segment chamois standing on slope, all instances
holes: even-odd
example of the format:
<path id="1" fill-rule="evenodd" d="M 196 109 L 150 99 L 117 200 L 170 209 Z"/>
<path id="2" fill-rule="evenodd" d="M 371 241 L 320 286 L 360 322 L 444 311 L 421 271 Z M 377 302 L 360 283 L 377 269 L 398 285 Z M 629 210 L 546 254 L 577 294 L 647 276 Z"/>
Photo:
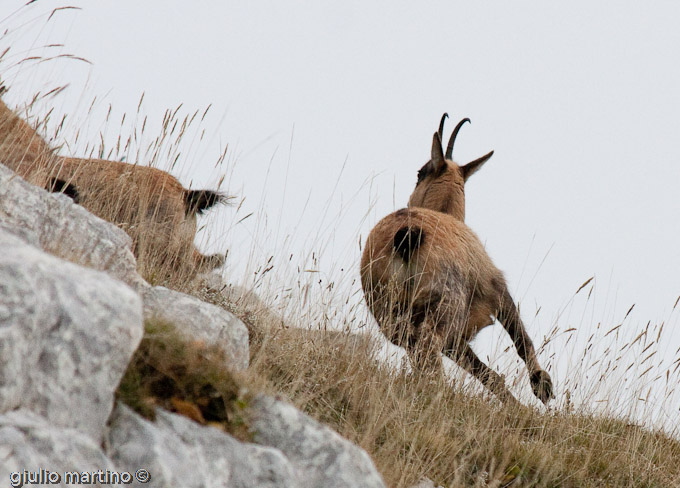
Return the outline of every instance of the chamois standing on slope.
<path id="1" fill-rule="evenodd" d="M 99 159 L 60 157 L 33 128 L 0 100 L 0 162 L 31 183 L 51 191 L 64 193 L 96 215 L 117 225 L 126 231 L 132 238 L 134 252 L 137 257 L 144 256 L 151 268 L 167 266 L 175 270 L 183 269 L 184 276 L 210 270 L 223 264 L 223 255 L 203 255 L 193 246 L 198 222 L 196 216 L 228 198 L 215 190 L 186 190 L 177 179 L 168 173 L 155 168 Z M 5 90 L 0 86 L 0 95 Z"/>
<path id="2" fill-rule="evenodd" d="M 391 342 L 406 349 L 416 369 L 428 371 L 442 371 L 442 352 L 479 380 L 503 402 L 517 402 L 504 384 L 503 378 L 481 361 L 468 344 L 480 330 L 498 320 L 512 338 L 519 355 L 525 361 L 534 395 L 545 404 L 554 397 L 551 377 L 539 365 L 533 344 L 521 320 L 502 273 L 495 267 L 476 234 L 464 223 L 465 211 L 464 183 L 493 155 L 493 151 L 461 167 L 452 160 L 453 146 L 460 128 L 468 119 L 464 119 L 455 127 L 444 155 L 441 141 L 447 113 L 443 115 L 438 132 L 434 133 L 430 160 L 419 170 L 417 183 L 408 203 L 408 208 L 399 210 L 382 219 L 369 234 L 361 260 L 361 281 L 367 303 L 381 330 Z"/>

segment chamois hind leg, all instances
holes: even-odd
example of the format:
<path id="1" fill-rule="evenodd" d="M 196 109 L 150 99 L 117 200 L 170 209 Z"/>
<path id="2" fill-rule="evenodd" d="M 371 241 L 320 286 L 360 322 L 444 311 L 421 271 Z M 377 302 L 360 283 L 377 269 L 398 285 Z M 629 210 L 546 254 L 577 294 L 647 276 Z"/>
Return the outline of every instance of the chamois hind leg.
<path id="1" fill-rule="evenodd" d="M 507 288 L 502 293 L 496 317 L 502 324 L 513 341 L 519 355 L 525 363 L 529 373 L 531 385 L 535 396 L 545 404 L 554 397 L 552 381 L 549 374 L 539 366 L 533 343 L 527 332 L 521 319 L 517 308 Z"/>
<path id="2" fill-rule="evenodd" d="M 504 378 L 494 371 L 483 362 L 479 358 L 471 348 L 469 344 L 463 341 L 459 341 L 455 346 L 456 350 L 446 352 L 456 363 L 475 377 L 490 391 L 500 400 L 505 404 L 516 405 L 518 402 L 505 385 Z"/>
<path id="3" fill-rule="evenodd" d="M 407 348 L 412 365 L 418 371 L 428 374 L 441 374 L 443 371 L 442 352 L 444 343 L 440 333 L 437 329 L 436 322 L 431 314 L 427 314 L 421 323 L 417 326 L 415 336 Z"/>

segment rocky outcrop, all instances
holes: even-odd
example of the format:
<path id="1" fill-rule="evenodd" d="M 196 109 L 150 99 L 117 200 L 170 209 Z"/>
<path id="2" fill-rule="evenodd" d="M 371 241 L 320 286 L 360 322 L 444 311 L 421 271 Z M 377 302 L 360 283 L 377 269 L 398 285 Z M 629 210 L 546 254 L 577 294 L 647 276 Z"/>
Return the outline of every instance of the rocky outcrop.
<path id="1" fill-rule="evenodd" d="M 304 488 L 331 487 L 339 488 L 372 487 L 385 487 L 370 458 L 364 451 L 288 404 L 266 396 L 260 396 L 248 410 L 256 420 L 254 439 L 258 444 L 240 442 L 214 428 L 199 426 L 182 416 L 160 411 L 155 422 L 149 422 L 122 405 L 113 414 L 108 442 L 111 459 L 122 469 L 132 472 L 142 466 L 155 474 L 154 486 L 177 487 L 229 486 L 235 488 L 277 487 Z"/>
<path id="2" fill-rule="evenodd" d="M 102 449 L 100 444 L 78 430 L 56 426 L 42 416 L 23 408 L 0 415 L 0 477 L 5 485 L 12 474 L 21 474 L 25 471 L 47 470 L 57 472 L 62 479 L 66 471 L 91 472 L 101 470 L 114 470 L 118 469 Z M 68 486 L 64 483 L 55 483 L 54 486 Z M 31 486 L 26 482 L 24 486 Z"/>
<path id="3" fill-rule="evenodd" d="M 104 273 L 75 265 L 46 254 L 5 230 L 0 232 L 0 330 L 0 413 L 19 407 L 27 408 L 41 415 L 55 426 L 77 429 L 95 439 L 100 438 L 113 405 L 113 395 L 131 357 L 143 335 L 141 299 L 132 289 Z"/>
<path id="4" fill-rule="evenodd" d="M 63 194 L 48 193 L 31 185 L 0 163 L 0 223 L 20 234 L 28 243 L 53 255 L 89 268 L 103 271 L 137 289 L 144 285 L 144 281 L 136 271 L 136 262 L 131 250 L 131 239 L 124 231 L 93 215 Z"/>
<path id="5" fill-rule="evenodd" d="M 136 262 L 131 249 L 132 240 L 123 230 L 93 215 L 63 194 L 49 193 L 28 183 L 0 164 L 0 227 L 19 235 L 27 243 L 52 255 L 80 265 L 102 271 L 134 288 L 143 298 L 145 319 L 158 318 L 175 324 L 178 330 L 191 337 L 218 344 L 224 349 L 226 357 L 233 362 L 234 369 L 247 368 L 249 355 L 246 326 L 230 312 L 203 302 L 190 296 L 160 287 L 152 287 L 136 272 Z"/>
<path id="6" fill-rule="evenodd" d="M 109 441 L 111 459 L 122 469 L 133 472 L 141 466 L 153 473 L 154 487 L 185 487 L 226 486 L 235 488 L 258 487 L 300 487 L 293 467 L 280 450 L 246 443 L 242 443 L 214 428 L 199 426 L 187 418 L 160 410 L 155 423 L 149 422 L 122 405 L 116 411 L 112 419 Z"/>
<path id="7" fill-rule="evenodd" d="M 44 470 L 57 473 L 61 479 L 50 486 L 74 486 L 64 478 L 66 472 L 125 474 L 134 486 L 197 486 L 310 488 L 323 486 L 380 487 L 384 485 L 369 456 L 361 449 L 284 402 L 262 395 L 244 407 L 243 416 L 252 419 L 254 443 L 242 442 L 214 427 L 202 426 L 183 416 L 159 410 L 153 423 L 120 404 L 113 408 L 115 390 L 143 333 L 144 318 L 173 322 L 177 329 L 193 339 L 222 344 L 229 367 L 242 370 L 248 366 L 247 328 L 229 312 L 187 295 L 147 284 L 136 272 L 129 239 L 122 231 L 90 214 L 64 196 L 51 194 L 29 185 L 0 165 L 0 370 L 0 479 L 13 481 L 17 476 L 46 476 Z M 146 472 L 151 480 L 137 476 Z"/>
<path id="8" fill-rule="evenodd" d="M 332 486 L 337 488 L 372 487 L 380 487 L 385 486 L 367 453 L 327 427 L 310 418 L 289 404 L 262 395 L 257 397 L 250 410 L 254 440 L 259 443 L 277 448 L 284 452 L 294 467 L 300 481 L 300 486 L 319 487 Z"/>
<path id="9" fill-rule="evenodd" d="M 240 370 L 248 368 L 249 356 L 248 331 L 243 323 L 231 313 L 219 307 L 204 302 L 191 296 L 162 287 L 158 286 L 144 289 L 142 293 L 144 305 L 144 315 L 146 319 L 156 319 L 176 324 L 179 331 L 183 334 L 193 339 L 203 340 L 208 343 L 219 344 L 225 355 L 225 359 L 233 369 Z"/>

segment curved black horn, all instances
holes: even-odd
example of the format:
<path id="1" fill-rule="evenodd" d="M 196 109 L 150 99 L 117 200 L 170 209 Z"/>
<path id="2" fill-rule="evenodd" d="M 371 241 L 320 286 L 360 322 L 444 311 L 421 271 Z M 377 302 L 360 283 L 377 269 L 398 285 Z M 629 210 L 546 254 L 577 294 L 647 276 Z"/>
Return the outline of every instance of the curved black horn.
<path id="1" fill-rule="evenodd" d="M 450 160 L 452 157 L 452 153 L 455 141 L 456 138 L 460 129 L 465 122 L 471 123 L 470 118 L 465 118 L 459 122 L 455 128 L 449 140 L 445 157 Z"/>
<path id="2" fill-rule="evenodd" d="M 440 138 L 440 140 L 443 140 L 443 132 L 445 121 L 448 116 L 448 113 L 445 112 L 442 117 L 439 125 L 439 129 L 438 131 Z"/>

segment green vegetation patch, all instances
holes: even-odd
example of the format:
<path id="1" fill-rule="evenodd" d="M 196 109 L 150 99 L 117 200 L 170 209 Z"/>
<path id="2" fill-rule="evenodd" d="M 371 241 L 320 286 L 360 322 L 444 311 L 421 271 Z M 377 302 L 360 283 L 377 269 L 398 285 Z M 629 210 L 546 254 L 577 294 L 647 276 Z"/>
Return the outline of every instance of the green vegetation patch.
<path id="1" fill-rule="evenodd" d="M 202 424 L 218 427 L 243 440 L 250 440 L 243 412 L 249 401 L 240 379 L 224 365 L 222 350 L 215 346 L 209 346 L 200 341 L 188 340 L 176 331 L 173 325 L 158 321 L 146 321 L 145 334 L 120 383 L 116 393 L 118 399 L 146 418 L 154 421 L 156 408 L 161 408 L 184 415 Z"/>

